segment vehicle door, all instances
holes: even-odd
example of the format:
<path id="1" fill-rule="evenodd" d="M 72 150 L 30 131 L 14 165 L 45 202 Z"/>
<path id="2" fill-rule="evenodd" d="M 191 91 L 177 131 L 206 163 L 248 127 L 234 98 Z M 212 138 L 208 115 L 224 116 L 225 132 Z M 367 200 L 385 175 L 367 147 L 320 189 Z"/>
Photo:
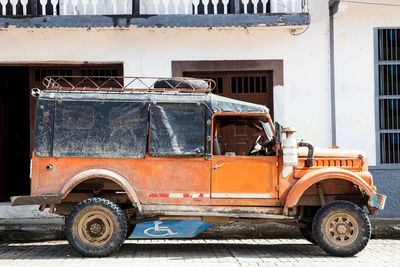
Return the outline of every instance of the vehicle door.
<path id="1" fill-rule="evenodd" d="M 233 115 L 219 116 L 214 116 L 213 123 L 214 127 L 213 134 L 213 142 L 218 142 L 218 135 L 226 134 L 226 130 L 230 128 L 236 131 L 235 133 L 227 133 L 233 136 L 237 136 L 239 131 L 247 135 L 246 139 L 244 135 L 239 143 L 237 141 L 235 146 L 229 147 L 218 146 L 213 144 L 214 149 L 212 157 L 211 180 L 211 191 L 212 205 L 235 205 L 258 206 L 274 206 L 279 205 L 278 198 L 277 158 L 275 154 L 271 155 L 264 155 L 256 154 L 248 155 L 250 151 L 244 151 L 247 149 L 251 151 L 259 135 L 260 137 L 259 143 L 266 141 L 267 135 L 262 127 L 254 130 L 253 126 L 262 125 L 261 122 L 255 123 L 261 115 L 250 115 L 237 117 Z M 219 147 L 220 153 L 217 151 Z"/>

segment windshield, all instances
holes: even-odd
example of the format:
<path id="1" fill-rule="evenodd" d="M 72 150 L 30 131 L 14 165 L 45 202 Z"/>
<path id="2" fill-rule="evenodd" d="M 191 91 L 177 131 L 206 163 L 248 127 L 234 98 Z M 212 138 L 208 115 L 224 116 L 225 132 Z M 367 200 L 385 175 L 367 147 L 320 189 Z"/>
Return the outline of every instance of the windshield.
<path id="1" fill-rule="evenodd" d="M 273 138 L 273 132 L 269 123 L 267 122 L 261 122 L 265 132 L 267 136 L 268 141 L 271 141 Z"/>

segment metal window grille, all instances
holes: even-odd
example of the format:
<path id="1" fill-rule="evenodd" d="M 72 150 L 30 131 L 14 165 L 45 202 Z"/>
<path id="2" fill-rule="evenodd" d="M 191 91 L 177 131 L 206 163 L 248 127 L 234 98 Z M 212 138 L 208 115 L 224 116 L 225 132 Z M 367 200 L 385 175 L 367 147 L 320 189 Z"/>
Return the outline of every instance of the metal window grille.
<path id="1" fill-rule="evenodd" d="M 377 106 L 379 110 L 379 122 L 378 135 L 380 154 L 380 164 L 400 164 L 400 29 L 377 29 L 377 38 L 377 85 L 378 89 Z"/>

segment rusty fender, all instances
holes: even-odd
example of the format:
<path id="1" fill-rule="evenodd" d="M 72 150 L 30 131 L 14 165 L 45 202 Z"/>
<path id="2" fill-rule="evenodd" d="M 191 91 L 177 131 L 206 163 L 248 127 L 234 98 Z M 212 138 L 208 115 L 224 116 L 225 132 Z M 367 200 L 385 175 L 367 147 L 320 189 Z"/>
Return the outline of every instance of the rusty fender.
<path id="1" fill-rule="evenodd" d="M 135 204 L 140 212 L 142 209 L 139 199 L 134 188 L 127 179 L 119 174 L 109 170 L 103 169 L 90 169 L 92 170 L 87 170 L 80 173 L 76 175 L 65 184 L 60 193 L 63 200 L 74 187 L 82 182 L 92 178 L 103 178 L 108 179 L 116 183 L 124 189 L 128 196 L 131 202 Z"/>
<path id="2" fill-rule="evenodd" d="M 369 196 L 368 207 L 372 213 L 378 209 L 383 209 L 385 204 L 386 196 L 378 194 L 375 192 L 371 185 L 370 185 L 361 177 L 355 173 L 345 170 L 337 168 L 326 168 L 324 169 L 316 170 L 305 175 L 296 183 L 290 191 L 286 200 L 283 212 L 284 215 L 287 215 L 289 208 L 294 208 L 297 204 L 303 194 L 309 187 L 318 182 L 328 179 L 340 179 L 349 181 L 358 186 L 362 192 Z"/>

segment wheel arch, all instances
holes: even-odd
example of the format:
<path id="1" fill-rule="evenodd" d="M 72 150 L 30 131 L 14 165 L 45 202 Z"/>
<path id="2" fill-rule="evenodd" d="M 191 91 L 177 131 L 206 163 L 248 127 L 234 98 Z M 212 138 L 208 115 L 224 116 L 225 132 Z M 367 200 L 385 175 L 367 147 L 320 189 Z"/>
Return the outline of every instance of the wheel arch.
<path id="1" fill-rule="evenodd" d="M 127 194 L 130 201 L 136 205 L 139 211 L 143 210 L 142 209 L 138 196 L 135 189 L 127 179 L 121 175 L 115 172 L 105 169 L 92 169 L 86 170 L 81 172 L 77 174 L 65 184 L 61 190 L 60 194 L 62 199 L 66 198 L 71 191 L 78 185 L 83 182 L 95 178 L 100 178 L 104 179 L 109 180 L 119 185 Z"/>
<path id="2" fill-rule="evenodd" d="M 334 179 L 345 180 L 351 182 L 359 187 L 361 191 L 366 193 L 369 196 L 376 194 L 371 186 L 363 179 L 358 175 L 349 171 L 341 169 L 335 168 L 326 169 L 318 170 L 308 173 L 301 178 L 292 188 L 289 192 L 285 202 L 284 213 L 287 214 L 289 209 L 295 207 L 300 199 L 303 195 L 305 191 L 313 185 L 319 182 L 330 179 Z"/>

